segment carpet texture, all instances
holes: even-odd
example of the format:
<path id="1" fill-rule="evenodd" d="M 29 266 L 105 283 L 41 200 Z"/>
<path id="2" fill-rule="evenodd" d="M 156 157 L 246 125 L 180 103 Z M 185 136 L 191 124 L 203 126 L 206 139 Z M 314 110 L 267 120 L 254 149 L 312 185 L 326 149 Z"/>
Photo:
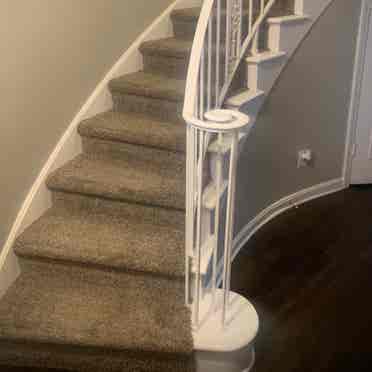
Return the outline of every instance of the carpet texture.
<path id="1" fill-rule="evenodd" d="M 14 247 L 22 269 L 21 275 L 0 301 L 0 365 L 38 368 L 56 368 L 68 371 L 113 372 L 195 372 L 191 326 L 191 315 L 184 302 L 185 141 L 185 128 L 181 115 L 184 96 L 186 69 L 200 9 L 176 10 L 172 15 L 175 37 L 143 43 L 140 49 L 144 58 L 144 70 L 116 78 L 109 83 L 114 109 L 83 121 L 78 128 L 83 144 L 83 153 L 49 175 L 46 185 L 52 193 L 53 206 L 18 237 Z"/>
<path id="2" fill-rule="evenodd" d="M 153 120 L 151 116 L 145 115 L 110 111 L 86 120 L 81 123 L 78 129 L 79 133 L 83 138 L 103 140 L 109 141 L 113 145 L 118 144 L 118 150 L 123 143 L 153 147 L 158 149 L 179 152 L 184 152 L 186 144 L 185 127 L 183 123 L 176 124 L 170 122 Z"/>
<path id="3" fill-rule="evenodd" d="M 184 263 L 178 258 L 184 254 L 184 230 L 182 225 L 178 227 L 164 224 L 160 224 L 155 221 L 143 221 L 143 219 L 112 212 L 108 213 L 98 208 L 89 210 L 85 208 L 73 210 L 64 206 L 60 207 L 54 206 L 43 216 L 20 236 L 15 245 L 15 251 L 18 256 L 31 258 L 36 257 L 84 264 L 85 263 L 124 270 L 137 271 L 182 278 L 184 274 Z"/>
<path id="4" fill-rule="evenodd" d="M 156 156 L 152 162 L 133 157 L 122 158 L 113 154 L 82 154 L 68 163 L 63 167 L 52 173 L 47 182 L 49 189 L 91 195 L 110 199 L 130 201 L 151 205 L 179 209 L 185 209 L 185 181 L 184 162 L 179 160 L 173 153 L 167 153 L 160 159 Z"/>
<path id="5" fill-rule="evenodd" d="M 185 157 L 186 131 L 181 115 L 184 94 L 186 66 L 192 42 L 171 38 L 145 43 L 140 47 L 144 57 L 144 70 L 114 79 L 109 84 L 114 103 L 114 109 L 85 120 L 77 127 L 83 143 L 83 153 L 48 175 L 47 184 L 52 193 L 53 206 L 17 238 L 14 247 L 23 272 L 0 302 L 0 365 L 40 368 L 55 368 L 73 371 L 194 372 L 195 368 L 191 330 L 191 315 L 184 303 L 184 255 Z"/>

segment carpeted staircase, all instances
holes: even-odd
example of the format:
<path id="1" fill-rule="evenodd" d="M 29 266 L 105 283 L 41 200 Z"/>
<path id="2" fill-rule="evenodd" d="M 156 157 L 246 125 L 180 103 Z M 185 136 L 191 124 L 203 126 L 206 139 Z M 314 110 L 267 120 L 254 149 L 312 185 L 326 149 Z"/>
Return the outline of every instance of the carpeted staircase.
<path id="1" fill-rule="evenodd" d="M 144 70 L 115 79 L 109 83 L 115 105 L 113 111 L 104 113 L 82 122 L 78 128 L 83 142 L 83 153 L 50 175 L 47 184 L 53 195 L 53 206 L 18 238 L 14 247 L 22 268 L 22 274 L 0 302 L 0 364 L 54 368 L 82 371 L 143 371 L 172 372 L 195 371 L 190 314 L 184 303 L 183 277 L 184 273 L 185 126 L 181 118 L 187 63 L 200 8 L 173 11 L 174 38 L 146 42 L 140 47 L 144 58 Z"/>

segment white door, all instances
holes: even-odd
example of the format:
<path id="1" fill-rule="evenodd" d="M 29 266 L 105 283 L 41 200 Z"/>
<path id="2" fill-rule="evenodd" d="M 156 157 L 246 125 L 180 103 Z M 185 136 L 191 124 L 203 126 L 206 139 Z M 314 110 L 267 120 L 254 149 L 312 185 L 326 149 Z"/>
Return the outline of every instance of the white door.
<path id="1" fill-rule="evenodd" d="M 366 22 L 362 37 L 363 41 L 362 46 L 360 64 L 362 68 L 359 106 L 357 114 L 356 135 L 355 140 L 354 155 L 352 160 L 351 181 L 352 184 L 363 184 L 372 183 L 372 22 L 371 18 L 372 10 L 372 1 L 369 0 L 365 2 L 367 12 L 365 20 Z"/>

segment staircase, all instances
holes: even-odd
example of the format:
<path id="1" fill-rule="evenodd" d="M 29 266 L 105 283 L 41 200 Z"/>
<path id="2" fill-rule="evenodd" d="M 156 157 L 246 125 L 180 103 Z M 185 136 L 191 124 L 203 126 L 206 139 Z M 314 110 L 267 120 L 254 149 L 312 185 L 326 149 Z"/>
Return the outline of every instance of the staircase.
<path id="1" fill-rule="evenodd" d="M 144 42 L 140 47 L 145 69 L 113 79 L 109 85 L 114 104 L 112 110 L 83 121 L 78 129 L 83 145 L 83 153 L 49 175 L 47 185 L 53 196 L 53 206 L 18 237 L 13 248 L 21 264 L 22 273 L 0 302 L 0 364 L 95 371 L 195 371 L 193 350 L 230 350 L 237 348 L 228 342 L 250 343 L 256 335 L 258 323 L 237 334 L 223 328 L 224 343 L 215 349 L 211 346 L 215 334 L 209 332 L 208 338 L 195 319 L 195 310 L 203 305 L 203 298 L 198 299 L 201 289 L 218 291 L 222 271 L 217 270 L 218 247 L 214 246 L 216 232 L 206 231 L 200 239 L 198 252 L 188 245 L 185 270 L 185 197 L 189 190 L 189 160 L 190 121 L 187 136 L 182 114 L 184 106 L 187 69 L 201 8 L 176 9 L 171 16 L 175 37 Z M 295 11 L 299 2 L 276 0 L 260 24 L 261 32 L 254 48 L 247 52 L 247 71 L 232 81 L 222 107 L 240 120 L 238 143 L 247 135 L 246 126 L 251 124 L 285 60 L 289 28 L 302 24 L 307 18 Z M 232 161 L 234 141 L 228 136 L 220 136 L 204 136 L 202 156 L 198 166 L 202 173 L 204 159 L 210 171 L 200 183 L 199 216 L 210 224 L 218 214 L 215 210 L 227 211 L 224 198 L 232 189 L 231 179 L 223 182 L 224 169 L 217 179 L 210 175 L 221 165 Z M 245 315 L 256 316 L 253 306 L 239 298 L 237 303 L 249 307 Z M 263 8 L 255 5 L 252 9 L 253 19 L 259 19 Z M 190 234 L 190 222 L 196 215 L 188 209 L 186 235 Z M 236 110 L 243 108 L 252 116 L 249 120 Z M 242 22 L 248 22 L 249 16 L 242 13 Z M 230 292 L 224 275 L 224 291 Z M 206 251 L 201 251 L 201 243 L 207 243 Z M 226 265 L 231 265 L 231 250 Z M 226 6 L 222 5 L 221 12 L 226 15 Z M 186 278 L 186 305 L 184 286 Z"/>

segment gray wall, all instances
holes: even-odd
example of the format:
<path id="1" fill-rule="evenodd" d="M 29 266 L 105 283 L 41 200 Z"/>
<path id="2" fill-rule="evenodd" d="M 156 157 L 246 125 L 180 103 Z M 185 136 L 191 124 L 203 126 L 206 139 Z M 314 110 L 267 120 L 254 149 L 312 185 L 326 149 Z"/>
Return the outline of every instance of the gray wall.
<path id="1" fill-rule="evenodd" d="M 0 250 L 27 193 L 52 150 L 72 119 L 98 83 L 130 44 L 172 1 L 168 0 L 36 0 L 29 1 L 18 0 L 3 0 L 1 4 L 0 21 L 0 53 L 1 57 L 0 70 L 1 92 L 0 119 L 1 126 L 0 145 Z"/>
<path id="2" fill-rule="evenodd" d="M 301 190 L 342 176 L 344 148 L 347 124 L 348 110 L 361 0 L 335 0 L 311 31 L 283 72 L 267 101 L 253 131 L 244 147 L 243 153 L 239 160 L 237 196 L 238 209 L 236 230 L 238 232 L 255 216 L 262 210 L 281 198 Z M 303 148 L 313 149 L 316 157 L 314 167 L 297 169 L 297 151 Z"/>

